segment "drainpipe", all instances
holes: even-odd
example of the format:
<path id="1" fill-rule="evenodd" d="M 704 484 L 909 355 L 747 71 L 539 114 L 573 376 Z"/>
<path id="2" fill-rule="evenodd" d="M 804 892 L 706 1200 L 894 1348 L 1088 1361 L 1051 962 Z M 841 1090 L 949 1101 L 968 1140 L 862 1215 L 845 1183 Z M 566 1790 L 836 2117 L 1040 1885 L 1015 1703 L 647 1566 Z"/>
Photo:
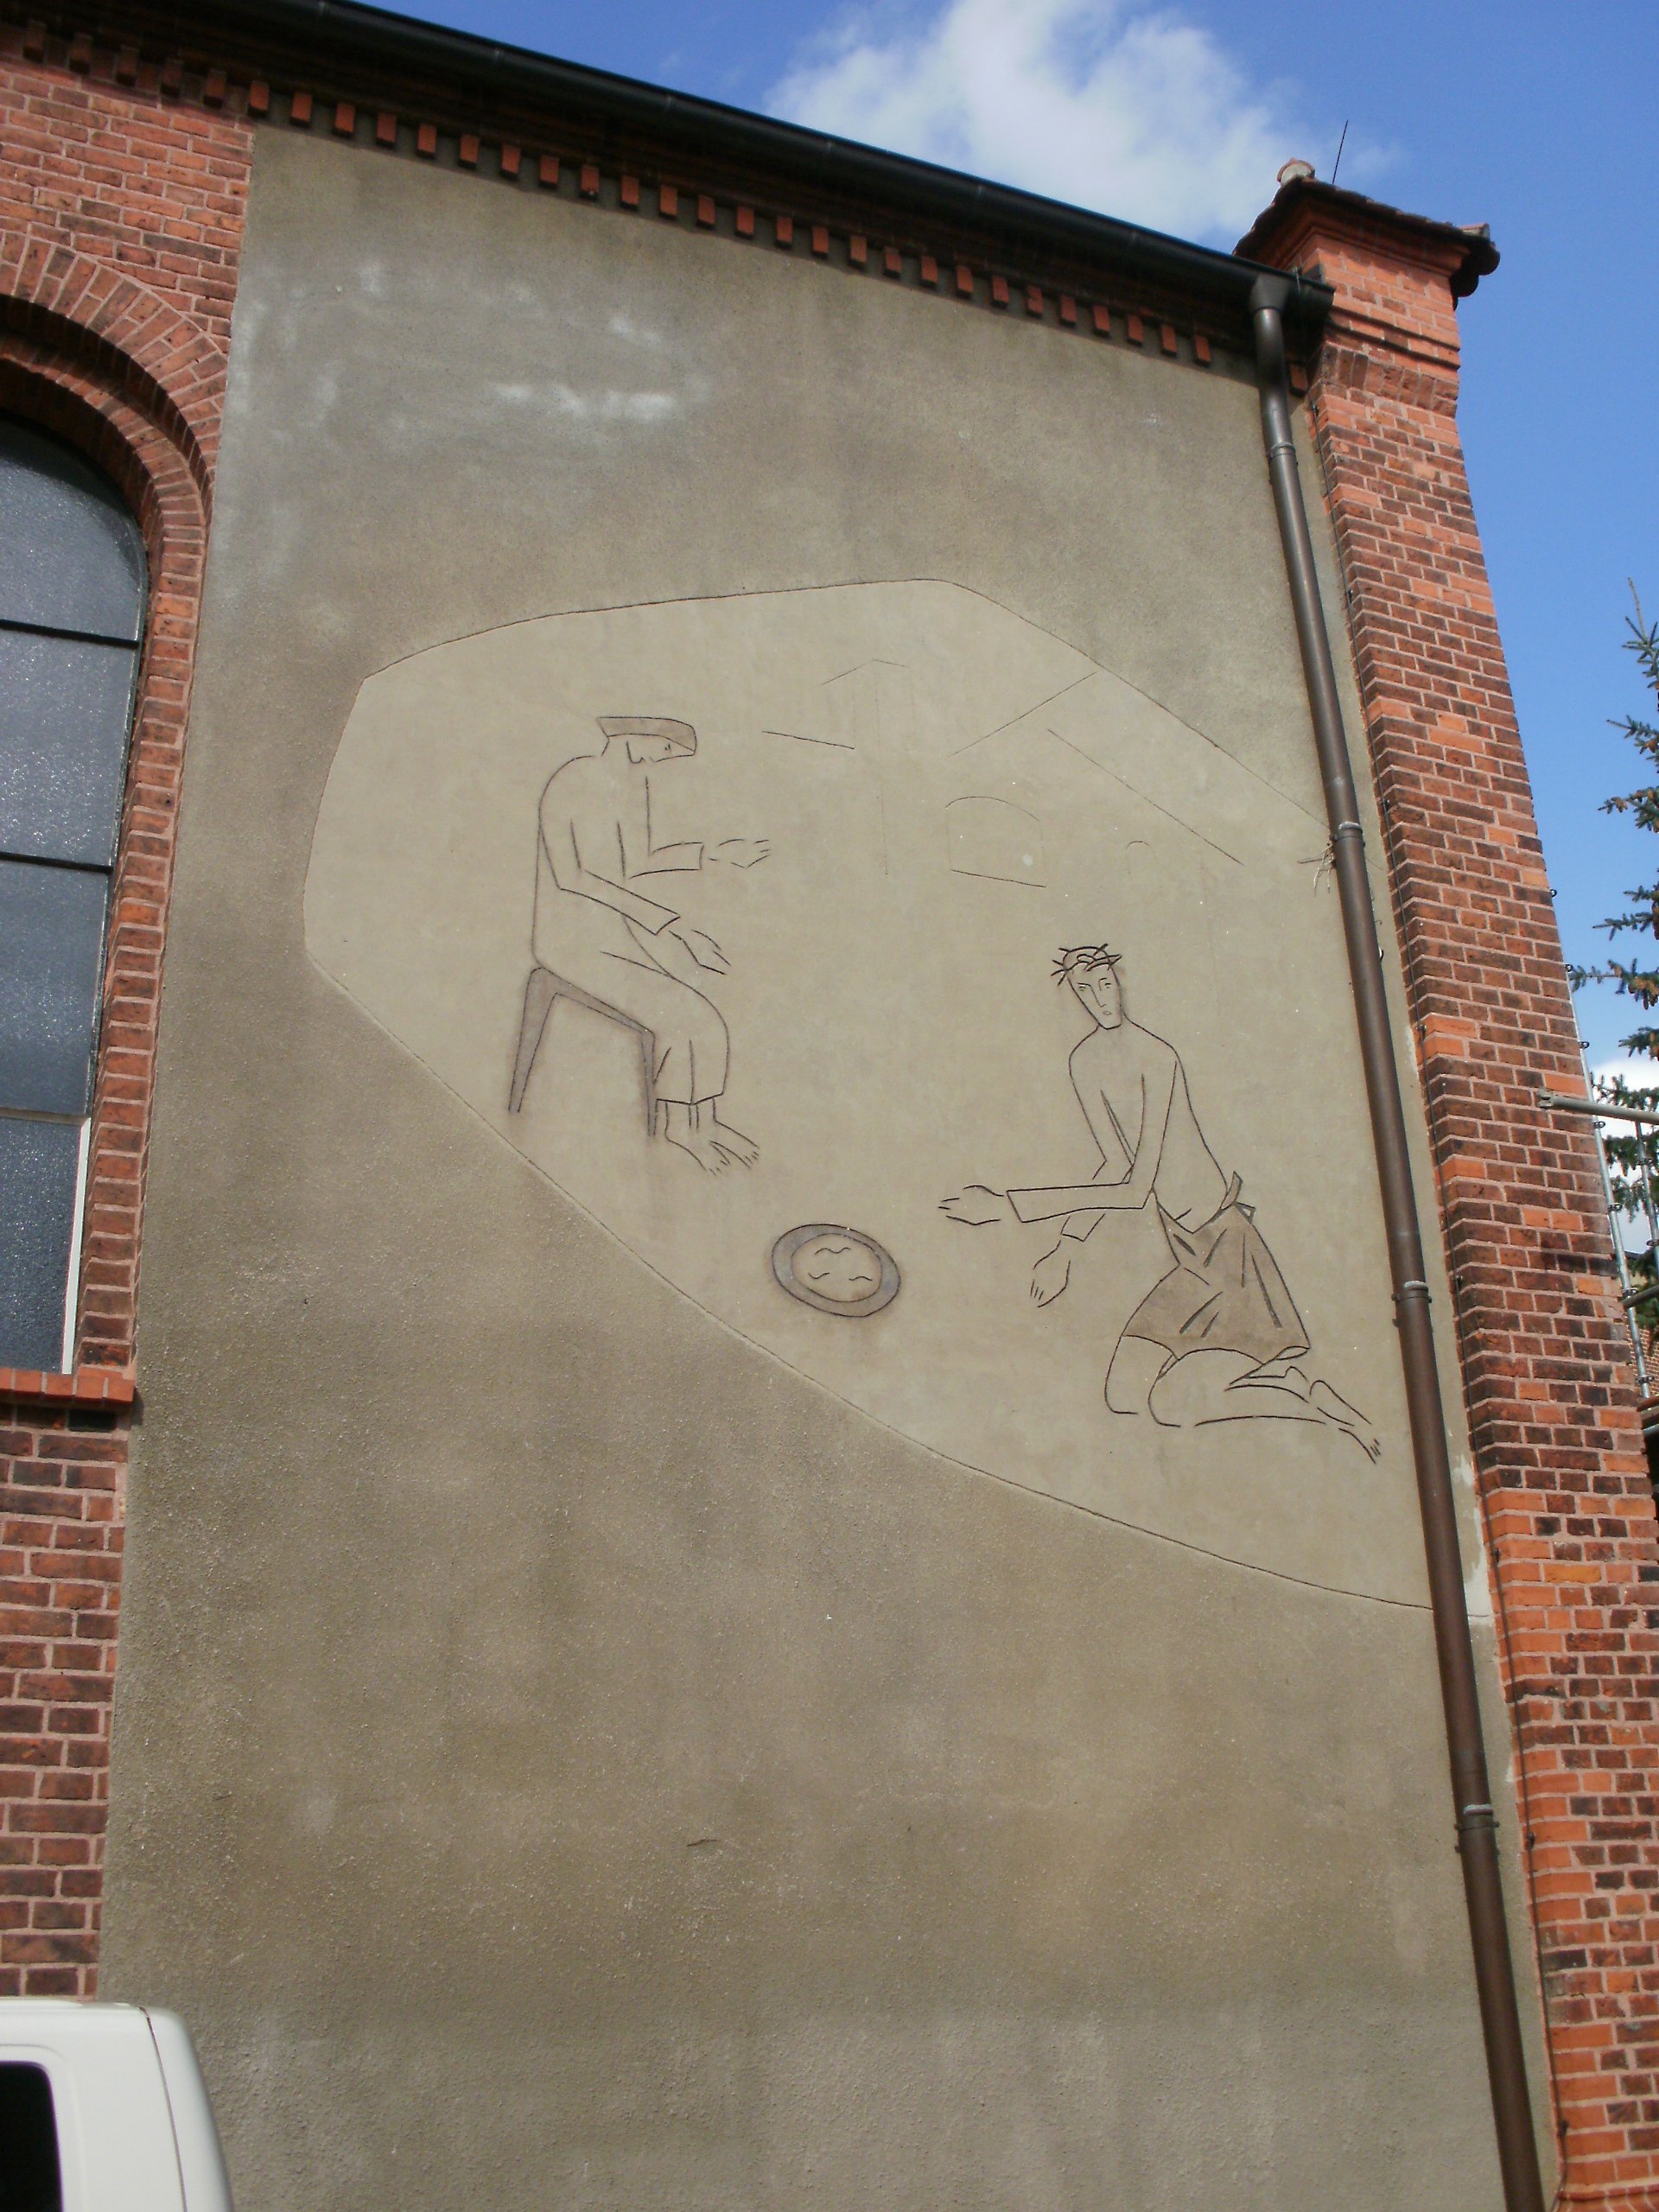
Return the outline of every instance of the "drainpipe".
<path id="1" fill-rule="evenodd" d="M 1460 1859 L 1506 2212 L 1543 2212 L 1544 2202 L 1534 2134 L 1479 1709 L 1421 1231 L 1354 781 L 1294 446 L 1286 373 L 1283 312 L 1298 279 L 1266 275 L 1251 289 L 1263 435 L 1325 798 L 1382 1198 L 1425 1548 Z"/>

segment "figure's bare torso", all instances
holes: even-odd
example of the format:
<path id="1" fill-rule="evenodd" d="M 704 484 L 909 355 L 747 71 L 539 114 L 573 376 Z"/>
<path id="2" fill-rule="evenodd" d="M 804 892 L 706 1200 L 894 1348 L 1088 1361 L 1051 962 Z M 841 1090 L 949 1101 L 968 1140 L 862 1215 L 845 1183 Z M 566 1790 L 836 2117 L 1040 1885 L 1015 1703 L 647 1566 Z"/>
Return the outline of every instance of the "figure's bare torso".
<path id="1" fill-rule="evenodd" d="M 1074 1088 L 1111 1177 L 1128 1173 L 1147 1135 L 1148 1104 L 1168 1098 L 1167 1118 L 1153 1187 L 1156 1201 L 1165 1212 L 1188 1224 L 1202 1223 L 1217 1211 L 1228 1185 L 1198 1126 L 1179 1057 L 1167 1043 L 1126 1018 L 1116 1029 L 1096 1028 L 1074 1049 L 1069 1064 Z"/>

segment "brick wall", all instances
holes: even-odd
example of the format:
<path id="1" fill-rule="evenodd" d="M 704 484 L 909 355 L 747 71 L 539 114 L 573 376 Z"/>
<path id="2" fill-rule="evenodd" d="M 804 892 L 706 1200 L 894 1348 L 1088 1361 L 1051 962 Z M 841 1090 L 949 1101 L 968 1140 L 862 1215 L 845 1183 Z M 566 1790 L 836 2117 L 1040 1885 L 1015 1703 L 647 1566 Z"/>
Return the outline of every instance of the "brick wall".
<path id="1" fill-rule="evenodd" d="M 1541 1940 L 1569 2202 L 1659 2207 L 1658 1707 L 1653 1695 L 1655 1534 L 1592 1156 L 1580 1128 L 1538 1110 L 1537 1089 L 1579 1085 L 1576 1035 L 1455 426 L 1458 346 L 1452 290 L 1470 266 L 1467 240 L 1320 186 L 1292 185 L 1251 239 L 1261 257 L 1319 270 L 1339 299 L 1309 400 L 1343 561 L 1457 1296 L 1458 1338 L 1499 1607 L 1502 1657 L 1531 1813 L 1527 1864 Z M 326 106 L 155 42 L 0 21 L 0 402 L 73 437 L 127 487 L 149 541 L 154 592 L 114 908 L 86 1243 L 77 1395 L 53 1401 L 36 1379 L 0 1375 L 0 1992 L 88 1992 L 93 1984 L 119 1573 L 126 1424 L 157 990 L 194 635 L 251 141 L 248 109 L 363 145 L 480 167 L 479 136 L 340 99 Z M 970 270 L 964 298 L 1141 344 L 1143 316 Z M 600 171 L 500 142 L 484 164 L 500 185 L 600 197 Z M 933 286 L 947 254 L 887 246 L 873 260 L 862 233 L 845 240 L 845 264 Z M 1161 351 L 1203 364 L 1209 341 L 1164 325 Z M 754 237 L 753 209 L 741 203 L 720 217 Z M 779 246 L 797 219 L 775 213 L 761 227 Z M 620 175 L 615 206 L 639 207 L 638 179 Z"/>
<path id="2" fill-rule="evenodd" d="M 199 600 L 251 141 L 245 121 L 203 100 L 203 82 L 165 86 L 166 62 L 0 22 L 0 409 L 32 417 L 78 444 L 123 485 L 144 528 L 152 587 L 105 968 L 104 1040 L 94 1101 L 75 1376 L 67 1383 L 0 1371 L 0 1994 L 90 1994 L 95 1981 L 139 1240 L 162 951 Z"/>
<path id="3" fill-rule="evenodd" d="M 1320 185 L 1288 185 L 1244 246 L 1261 257 L 1319 274 L 1338 297 L 1308 401 L 1343 568 L 1456 1297 L 1457 1337 L 1530 1838 L 1522 1837 L 1547 1997 L 1552 2092 L 1565 2162 L 1565 2203 L 1659 2207 L 1659 1586 L 1654 1513 L 1593 1148 L 1583 1122 L 1540 1109 L 1540 1090 L 1584 1092 L 1578 1036 L 1455 419 L 1459 355 L 1453 289 L 1469 287 L 1470 239 Z"/>

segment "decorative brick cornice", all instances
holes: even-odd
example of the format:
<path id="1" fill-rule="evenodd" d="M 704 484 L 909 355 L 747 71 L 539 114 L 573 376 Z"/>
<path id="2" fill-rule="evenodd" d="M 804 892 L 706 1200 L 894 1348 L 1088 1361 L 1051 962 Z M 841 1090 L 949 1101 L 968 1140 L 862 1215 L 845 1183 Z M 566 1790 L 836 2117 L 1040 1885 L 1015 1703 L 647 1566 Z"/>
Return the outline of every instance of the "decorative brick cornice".
<path id="1" fill-rule="evenodd" d="M 714 155 L 698 175 L 677 149 L 617 143 L 613 129 L 516 105 L 506 84 L 493 112 L 477 113 L 440 84 L 410 82 L 405 73 L 318 80 L 315 61 L 274 36 L 261 45 L 227 29 L 208 33 L 216 44 L 178 39 L 175 19 L 129 0 L 87 22 L 73 8 L 22 16 L 0 0 L 0 57 L 10 52 L 48 67 L 267 127 L 302 130 L 373 154 L 448 168 L 486 182 L 750 244 L 861 276 L 917 289 L 952 302 L 1137 348 L 1166 361 L 1206 368 L 1224 358 L 1241 374 L 1249 365 L 1233 334 L 1158 283 L 1103 282 L 1100 271 L 1059 251 L 1039 265 L 1010 254 L 992 231 L 921 237 L 904 213 L 826 193 L 816 206 L 765 175 L 735 175 Z"/>

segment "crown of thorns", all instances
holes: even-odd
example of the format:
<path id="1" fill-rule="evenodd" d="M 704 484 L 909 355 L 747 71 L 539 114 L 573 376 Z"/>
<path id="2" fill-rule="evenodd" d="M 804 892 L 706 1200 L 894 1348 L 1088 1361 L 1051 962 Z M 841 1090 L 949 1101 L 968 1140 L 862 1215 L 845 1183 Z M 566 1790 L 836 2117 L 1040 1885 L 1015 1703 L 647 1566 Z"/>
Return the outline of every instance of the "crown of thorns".
<path id="1" fill-rule="evenodd" d="M 1091 969 L 1104 964 L 1115 968 L 1121 963 L 1122 956 L 1112 951 L 1106 944 L 1058 950 L 1052 972 L 1057 985 L 1067 982 L 1077 970 Z"/>

